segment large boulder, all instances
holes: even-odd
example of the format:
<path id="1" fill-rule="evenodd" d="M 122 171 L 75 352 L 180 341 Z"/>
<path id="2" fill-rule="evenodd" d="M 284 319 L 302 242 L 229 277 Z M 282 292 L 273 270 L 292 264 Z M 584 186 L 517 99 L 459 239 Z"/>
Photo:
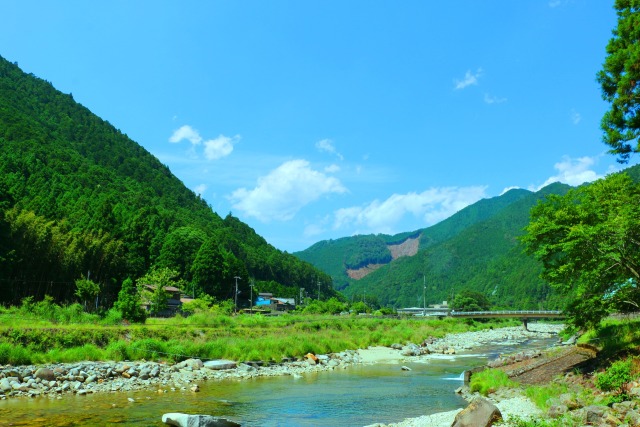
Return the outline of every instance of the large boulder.
<path id="1" fill-rule="evenodd" d="M 499 409 L 489 401 L 483 398 L 476 398 L 464 409 L 457 414 L 451 427 L 490 427 L 496 422 L 502 419 L 502 415 Z"/>
<path id="2" fill-rule="evenodd" d="M 213 370 L 219 370 L 234 369 L 237 367 L 237 363 L 233 361 L 220 359 L 221 360 L 213 360 L 205 362 L 204 362 L 203 366 L 206 368 Z"/>
<path id="3" fill-rule="evenodd" d="M 162 416 L 162 422 L 168 425 L 179 427 L 240 427 L 240 424 L 228 420 L 223 418 L 214 417 L 209 415 L 193 415 L 181 413 L 167 413 Z"/>

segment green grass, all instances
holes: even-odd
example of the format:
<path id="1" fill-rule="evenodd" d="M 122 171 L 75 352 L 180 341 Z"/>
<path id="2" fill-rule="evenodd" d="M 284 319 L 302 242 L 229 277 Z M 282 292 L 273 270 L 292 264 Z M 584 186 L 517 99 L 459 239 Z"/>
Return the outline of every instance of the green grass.
<path id="1" fill-rule="evenodd" d="M 636 349 L 640 346 L 640 319 L 630 319 L 624 320 L 606 319 L 597 329 L 588 331 L 580 337 L 578 342 L 593 345 L 601 349 L 601 356 L 606 357 L 620 353 Z"/>
<path id="2" fill-rule="evenodd" d="M 483 371 L 473 374 L 469 385 L 472 392 L 478 392 L 484 396 L 495 392 L 501 388 L 512 388 L 517 386 L 518 384 L 510 379 L 505 372 L 497 369 L 485 369 Z"/>
<path id="3" fill-rule="evenodd" d="M 535 386 L 530 386 L 525 389 L 525 395 L 539 408 L 546 412 L 549 408 L 558 397 L 563 394 L 569 392 L 569 387 L 565 384 L 555 382 L 551 382 L 545 385 Z"/>
<path id="4" fill-rule="evenodd" d="M 0 364 L 23 364 L 45 362 L 69 362 L 85 360 L 153 360 L 178 361 L 192 357 L 204 359 L 259 360 L 281 361 L 284 357 L 302 357 L 309 352 L 321 354 L 395 343 L 420 342 L 429 337 L 442 337 L 447 334 L 517 324 L 513 322 L 494 322 L 490 323 L 466 322 L 454 319 L 433 320 L 291 314 L 275 317 L 256 315 L 229 316 L 216 313 L 198 313 L 188 317 L 177 316 L 169 319 L 151 318 L 144 324 L 121 325 L 117 312 L 106 312 L 103 318 L 81 312 L 78 305 L 60 307 L 50 302 L 32 303 L 27 299 L 21 307 L 0 308 Z"/>

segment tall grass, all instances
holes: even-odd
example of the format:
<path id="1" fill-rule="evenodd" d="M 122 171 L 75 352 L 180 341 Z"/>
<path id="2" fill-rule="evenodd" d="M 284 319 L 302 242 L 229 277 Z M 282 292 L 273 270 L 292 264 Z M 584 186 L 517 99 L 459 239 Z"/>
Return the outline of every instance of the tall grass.
<path id="1" fill-rule="evenodd" d="M 35 361 L 66 362 L 85 360 L 155 360 L 178 361 L 193 357 L 204 359 L 224 358 L 239 361 L 253 360 L 280 361 L 284 358 L 301 357 L 310 352 L 320 354 L 394 343 L 419 342 L 429 337 L 441 337 L 448 333 L 505 325 L 505 323 L 467 323 L 454 319 L 434 320 L 291 314 L 275 317 L 256 315 L 229 316 L 216 313 L 197 313 L 186 318 L 179 316 L 167 319 L 148 319 L 144 325 L 120 325 L 117 312 L 108 312 L 101 322 L 96 315 L 86 315 L 76 306 L 60 307 L 49 302 L 41 304 L 27 300 L 18 308 L 0 309 L 0 363 L 24 364 Z M 10 316 L 16 319 L 15 313 L 26 313 L 34 317 L 27 323 L 20 320 L 11 324 L 5 320 Z"/>

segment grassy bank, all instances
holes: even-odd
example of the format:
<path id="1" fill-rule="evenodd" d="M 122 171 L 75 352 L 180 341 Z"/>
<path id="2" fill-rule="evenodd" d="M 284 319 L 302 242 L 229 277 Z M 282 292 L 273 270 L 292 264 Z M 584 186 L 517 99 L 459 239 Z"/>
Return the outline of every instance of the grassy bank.
<path id="1" fill-rule="evenodd" d="M 211 313 L 201 313 L 184 318 L 179 316 L 167 319 L 151 318 L 141 325 L 110 324 L 100 317 L 83 313 L 76 308 L 73 315 L 57 315 L 52 311 L 43 314 L 36 312 L 19 313 L 19 308 L 0 310 L 0 364 L 29 364 L 79 361 L 84 360 L 153 360 L 180 361 L 188 358 L 215 359 L 280 361 L 289 357 L 300 357 L 309 352 L 321 354 L 395 343 L 420 342 L 429 337 L 442 337 L 447 334 L 513 325 L 514 321 L 497 323 L 480 323 L 450 319 L 436 320 L 381 318 L 354 316 L 307 315 L 288 314 L 277 317 L 267 317 L 259 315 L 243 315 L 233 316 Z"/>

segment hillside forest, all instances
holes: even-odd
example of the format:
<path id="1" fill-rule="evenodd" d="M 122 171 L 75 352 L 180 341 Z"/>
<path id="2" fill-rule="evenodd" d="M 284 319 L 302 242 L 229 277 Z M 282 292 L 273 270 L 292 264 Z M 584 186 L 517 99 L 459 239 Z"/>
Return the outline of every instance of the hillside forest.
<path id="1" fill-rule="evenodd" d="M 110 307 L 115 301 L 125 279 L 136 281 L 151 274 L 163 275 L 189 295 L 207 295 L 218 300 L 234 298 L 235 277 L 239 277 L 239 305 L 248 305 L 251 285 L 255 292 L 266 291 L 285 297 L 299 297 L 301 287 L 320 292 L 325 299 L 334 296 L 331 277 L 310 264 L 271 246 L 251 228 L 230 213 L 223 219 L 203 200 L 189 189 L 152 155 L 122 132 L 75 101 L 72 95 L 59 92 L 48 82 L 22 71 L 18 66 L 0 57 L 0 302 L 6 305 L 19 303 L 25 296 L 41 300 L 46 294 L 59 302 L 75 302 L 78 279 L 88 280 L 99 286 L 96 303 L 100 307 Z"/>

